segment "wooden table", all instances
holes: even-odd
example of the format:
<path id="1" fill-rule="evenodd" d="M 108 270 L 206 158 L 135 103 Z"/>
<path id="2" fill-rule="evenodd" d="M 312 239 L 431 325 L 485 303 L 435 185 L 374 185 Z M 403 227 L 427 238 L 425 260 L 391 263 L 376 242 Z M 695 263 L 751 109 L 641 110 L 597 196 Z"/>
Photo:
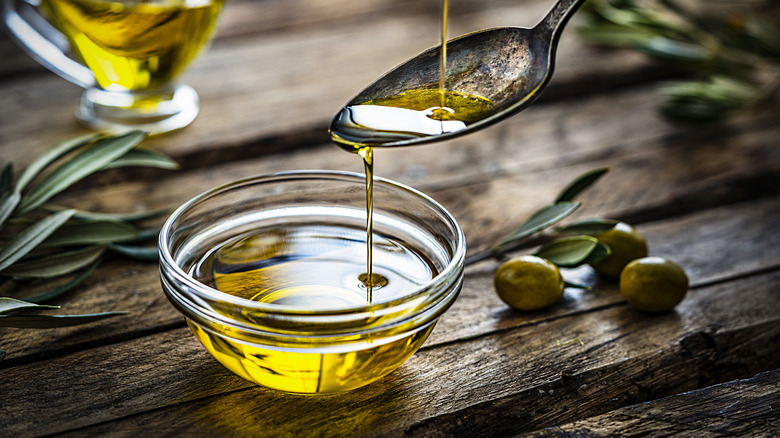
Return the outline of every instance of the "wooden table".
<path id="1" fill-rule="evenodd" d="M 607 165 L 612 171 L 581 198 L 585 205 L 577 217 L 599 216 L 628 220 L 648 238 L 651 254 L 672 258 L 687 269 L 692 285 L 686 299 L 672 312 L 652 316 L 630 309 L 620 297 L 616 284 L 595 275 L 588 267 L 564 273 L 565 277 L 593 285 L 592 291 L 567 290 L 564 299 L 546 311 L 512 311 L 493 293 L 492 276 L 499 263 L 488 260 L 468 267 L 462 292 L 421 350 L 387 378 L 347 394 L 318 397 L 289 396 L 255 386 L 224 369 L 199 345 L 161 291 L 156 265 L 116 259 L 105 263 L 81 287 L 55 302 L 70 314 L 124 309 L 133 314 L 69 329 L 39 330 L 1 329 L 0 348 L 8 353 L 0 368 L 0 436 L 136 436 L 140 434 L 188 436 L 437 436 L 694 434 L 703 436 L 776 434 L 780 428 L 780 141 L 780 106 L 776 103 L 726 122 L 696 127 L 678 127 L 657 116 L 656 82 L 671 72 L 634 53 L 588 47 L 575 34 L 576 21 L 563 35 L 556 75 L 542 99 L 530 109 L 494 127 L 457 140 L 421 148 L 376 152 L 377 174 L 417 187 L 442 202 L 462 224 L 472 253 L 490 246 L 535 210 L 547 204 L 576 174 Z M 362 171 L 359 160 L 328 143 L 326 126 L 339 107 L 368 82 L 406 58 L 437 43 L 439 2 L 430 0 L 235 0 L 226 10 L 217 40 L 184 77 L 201 94 L 202 112 L 194 124 L 181 132 L 145 141 L 180 162 L 180 171 L 109 173 L 57 198 L 60 204 L 106 212 L 136 212 L 176 206 L 208 188 L 254 174 L 310 167 Z M 53 143 L 84 132 L 71 115 L 80 90 L 34 64 L 5 38 L 0 41 L 0 154 L 21 168 Z M 484 27 L 535 24 L 552 4 L 550 0 L 467 0 L 452 2 L 451 36 Z M 583 343 L 557 344 L 578 337 Z M 10 291 L 20 298 L 30 291 Z"/>

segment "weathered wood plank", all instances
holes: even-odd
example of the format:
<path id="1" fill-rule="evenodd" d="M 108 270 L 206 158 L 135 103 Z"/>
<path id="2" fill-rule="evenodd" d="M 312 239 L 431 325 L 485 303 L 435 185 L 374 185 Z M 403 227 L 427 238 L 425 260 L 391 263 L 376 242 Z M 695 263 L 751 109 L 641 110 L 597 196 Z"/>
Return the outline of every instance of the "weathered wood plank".
<path id="1" fill-rule="evenodd" d="M 739 134 L 717 138 L 700 137 L 701 133 L 650 139 L 624 143 L 608 142 L 615 148 L 591 149 L 576 143 L 551 143 L 546 146 L 559 154 L 551 163 L 513 164 L 521 156 L 532 157 L 533 152 L 518 148 L 515 157 L 506 159 L 506 166 L 473 180 L 468 186 L 456 184 L 456 177 L 447 182 L 451 187 L 435 191 L 435 197 L 449 209 L 460 213 L 457 217 L 470 237 L 470 247 L 474 250 L 490 246 L 516 225 L 523 211 L 529 212 L 544 205 L 556 196 L 561 187 L 577 175 L 594 168 L 603 166 L 612 167 L 611 172 L 581 198 L 585 204 L 581 215 L 606 215 L 638 222 L 672 216 L 723 203 L 776 194 L 780 185 L 777 180 L 780 155 L 776 150 L 776 128 L 760 125 L 768 121 L 758 122 Z M 743 147 L 756 151 L 752 158 L 738 151 Z M 525 172 L 535 164 L 540 164 L 540 172 Z M 571 132 L 572 136 L 589 134 L 583 130 Z M 480 162 L 464 158 L 463 163 Z M 480 224 L 476 229 L 469 228 L 473 224 Z M 463 202 L 469 208 L 461 208 Z"/>
<path id="2" fill-rule="evenodd" d="M 618 436 L 627 437 L 693 435 L 701 437 L 710 436 L 774 436 L 780 428 L 780 418 L 775 409 L 780 402 L 780 369 L 759 374 L 751 378 L 729 382 L 637 405 L 628 406 L 596 417 L 546 429 L 533 433 L 527 436 L 587 436 L 591 437 Z"/>
<path id="3" fill-rule="evenodd" d="M 680 262 L 693 278 L 694 288 L 675 312 L 649 317 L 624 306 L 613 283 L 597 279 L 587 267 L 565 275 L 597 286 L 590 292 L 568 290 L 563 301 L 543 312 L 512 312 L 492 293 L 492 260 L 469 268 L 463 293 L 420 352 L 389 378 L 352 393 L 324 398 L 291 397 L 254 387 L 220 367 L 195 341 L 161 293 L 155 266 L 115 261 L 107 263 L 83 287 L 61 301 L 68 311 L 133 310 L 134 315 L 76 328 L 41 332 L 0 330 L 0 347 L 10 351 L 0 384 L 6 416 L 0 417 L 0 434 L 136 435 L 140 433 L 299 436 L 303 434 L 401 436 L 510 435 L 571 422 L 599 430 L 593 420 L 625 411 L 623 407 L 780 367 L 780 327 L 777 287 L 780 282 L 780 157 L 776 102 L 763 112 L 699 129 L 672 128 L 652 113 L 656 98 L 651 85 L 617 89 L 664 75 L 637 55 L 611 51 L 592 62 L 599 50 L 583 46 L 569 30 L 563 42 L 558 73 L 545 99 L 520 116 L 472 136 L 425 149 L 378 152 L 378 174 L 418 186 L 444 203 L 464 225 L 472 250 L 487 247 L 529 213 L 548 202 L 577 173 L 607 164 L 614 170 L 584 197 L 583 215 L 606 215 L 636 221 L 650 241 L 651 252 Z M 200 91 L 205 109 L 194 125 L 183 132 L 147 142 L 182 161 L 184 172 L 168 173 L 106 174 L 60 199 L 64 204 L 107 211 L 138 211 L 176 205 L 204 189 L 251 174 L 297 168 L 362 169 L 355 158 L 326 145 L 325 127 L 335 109 L 368 81 L 411 54 L 437 42 L 438 2 L 371 0 L 355 6 L 345 0 L 264 0 L 235 2 L 228 29 L 185 78 Z M 33 79 L 18 75 L 0 80 L 0 156 L 22 164 L 48 145 L 80 131 L 69 114 L 78 90 L 40 70 Z M 453 33 L 502 24 L 531 24 L 549 8 L 550 0 L 455 2 Z M 729 399 L 727 388 L 714 395 L 713 413 L 724 406 L 748 420 L 721 424 L 726 432 L 761 431 L 766 424 L 756 401 Z M 644 418 L 662 419 L 658 410 L 685 403 L 674 397 L 626 419 L 625 431 Z M 586 346 L 555 343 L 580 336 Z M 590 86 L 610 91 L 595 97 Z"/>
<path id="4" fill-rule="evenodd" d="M 762 201 L 711 210 L 697 214 L 638 227 L 648 240 L 651 254 L 666 257 L 684 266 L 694 287 L 723 280 L 736 276 L 738 272 L 755 272 L 780 267 L 780 241 L 770 230 L 780 225 L 780 203 Z M 467 271 L 467 282 L 463 294 L 441 322 L 431 340 L 442 342 L 515 327 L 526 322 L 567 314 L 574 315 L 580 312 L 622 302 L 616 282 L 599 277 L 588 267 L 563 272 L 568 279 L 595 286 L 591 292 L 568 288 L 562 301 L 549 311 L 534 313 L 513 312 L 493 294 L 493 274 L 498 266 L 498 262 L 485 262 Z"/>
<path id="5" fill-rule="evenodd" d="M 776 288 L 780 271 L 695 290 L 674 312 L 656 316 L 644 315 L 623 305 L 526 324 L 513 329 L 458 342 L 423 348 L 396 372 L 371 386 L 343 395 L 324 397 L 295 397 L 255 387 L 249 388 L 238 378 L 231 378 L 181 329 L 73 354 L 60 358 L 6 370 L 0 388 L 6 400 L 14 400 L 14 409 L 0 419 L 3 430 L 11 434 L 54 433 L 78 428 L 76 435 L 119 433 L 131 435 L 146 429 L 161 433 L 296 436 L 314 431 L 327 436 L 354 435 L 396 436 L 402 432 L 416 436 L 450 436 L 454 433 L 490 435 L 530 431 L 604 413 L 614 409 L 780 367 L 780 329 Z M 567 340 L 577 336 L 585 345 L 556 346 L 556 340 Z M 85 391 L 102 397 L 57 397 Z"/>
<path id="6" fill-rule="evenodd" d="M 746 178 L 772 172 L 780 159 L 775 143 L 780 129 L 775 122 L 779 106 L 770 107 L 765 112 L 712 126 L 685 129 L 664 123 L 654 112 L 654 93 L 650 87 L 567 101 L 560 105 L 537 105 L 524 113 L 497 126 L 454 141 L 421 148 L 376 152 L 377 174 L 401 181 L 429 192 L 450 187 L 452 193 L 462 192 L 465 185 L 472 185 L 474 193 L 481 193 L 484 184 L 493 179 L 501 179 L 516 186 L 507 194 L 515 201 L 505 210 L 508 217 L 501 220 L 516 221 L 514 205 L 524 206 L 529 202 L 542 202 L 577 174 L 593 166 L 612 165 L 618 171 L 633 173 L 647 161 L 662 167 L 641 175 L 649 190 L 655 190 L 658 172 L 668 172 L 671 186 L 658 188 L 669 192 L 675 179 L 681 179 L 687 190 L 698 189 L 690 201 L 702 196 L 705 200 L 730 189 L 735 184 L 727 184 L 719 178 Z M 254 174 L 301 168 L 323 168 L 362 171 L 359 160 L 331 145 L 267 156 L 259 160 L 240 159 L 238 164 L 227 166 L 210 165 L 192 174 L 158 173 L 146 183 L 132 180 L 119 190 L 127 192 L 125 196 L 77 193 L 69 199 L 82 207 L 112 211 L 137 210 L 177 205 L 199 192 L 234 179 Z M 601 183 L 599 197 L 612 201 L 623 194 Z M 642 204 L 631 198 L 621 199 L 620 211 L 635 210 Z M 652 200 L 654 209 L 669 200 L 670 192 Z M 539 193 L 541 183 L 547 186 L 546 192 Z M 519 189 L 526 192 L 521 198 L 516 197 Z M 623 107 L 629 107 L 634 110 L 626 115 Z M 99 178 L 95 185 L 106 183 Z M 764 191 L 774 187 L 767 183 Z M 685 166 L 694 161 L 698 166 Z"/>
<path id="7" fill-rule="evenodd" d="M 753 178 L 757 175 L 777 175 L 776 167 L 780 162 L 780 153 L 775 146 L 780 130 L 776 123 L 776 114 L 780 107 L 771 108 L 761 115 L 739 118 L 727 123 L 695 129 L 683 129 L 666 124 L 654 114 L 653 90 L 645 88 L 568 102 L 564 105 L 540 105 L 495 127 L 451 142 L 420 148 L 376 152 L 377 174 L 403 182 L 433 194 L 455 212 L 466 209 L 476 195 L 486 204 L 501 196 L 512 201 L 483 211 L 502 215 L 493 220 L 502 222 L 493 232 L 508 231 L 520 217 L 552 199 L 558 190 L 577 174 L 598 166 L 613 166 L 613 172 L 587 199 L 588 205 L 618 203 L 603 209 L 627 213 L 668 203 L 670 196 L 690 195 L 688 201 L 711 200 L 739 187 L 739 180 Z M 79 207 L 107 211 L 134 211 L 178 205 L 201 191 L 245 176 L 282 170 L 319 168 L 363 171 L 359 159 L 330 145 L 268 156 L 258 160 L 244 160 L 227 166 L 212 166 L 190 173 L 163 173 L 152 179 L 127 180 L 122 187 L 73 194 L 62 202 Z M 638 178 L 646 187 L 641 199 L 613 189 Z M 777 187 L 768 181 L 763 187 L 754 187 L 760 196 Z M 491 197 L 483 194 L 486 184 L 496 184 Z M 676 183 L 685 188 L 683 192 L 675 193 Z M 634 108 L 632 113 L 625 115 L 624 107 Z M 741 199 L 749 199 L 752 193 L 742 193 Z"/>
<path id="8" fill-rule="evenodd" d="M 451 209 L 466 231 L 469 245 L 475 248 L 492 243 L 535 209 L 550 201 L 572 175 L 594 167 L 611 164 L 614 170 L 585 197 L 585 214 L 611 215 L 624 209 L 665 204 L 678 185 L 688 188 L 675 194 L 707 200 L 707 206 L 718 205 L 723 199 L 713 188 L 741 189 L 733 180 L 734 175 L 748 175 L 774 163 L 776 180 L 780 159 L 774 158 L 775 128 L 731 141 L 720 151 L 717 144 L 698 146 L 683 141 L 660 146 L 640 142 L 608 160 L 527 173 L 514 170 L 520 175 L 471 183 L 459 188 L 435 189 L 443 184 L 435 183 L 431 193 Z M 65 329 L 45 333 L 20 331 L 5 336 L 0 345 L 9 352 L 6 365 L 33 360 L 99 342 L 124 339 L 178 323 L 178 318 L 166 302 L 160 291 L 156 267 L 123 262 L 104 265 L 97 275 L 62 302 L 68 311 L 85 313 L 106 310 L 129 310 L 135 313 L 132 326 L 126 326 L 129 317 L 105 321 L 94 326 Z M 749 203 L 734 212 L 728 209 L 717 210 L 684 220 L 682 226 L 668 226 L 664 223 L 648 228 L 651 249 L 653 253 L 676 259 L 691 271 L 694 282 L 708 282 L 771 266 L 778 261 L 776 228 L 779 216 L 776 202 Z M 188 190 L 193 194 L 208 187 L 248 175 L 251 170 L 271 171 L 282 166 L 303 164 L 311 157 L 304 152 L 237 165 L 224 166 L 211 173 L 198 172 L 178 174 L 164 183 L 172 190 L 153 190 L 156 181 L 131 183 L 72 197 L 83 199 L 74 205 L 108 211 L 122 211 L 134 204 L 133 209 L 153 209 L 183 201 Z M 502 318 L 503 304 L 490 294 L 491 302 L 461 300 L 450 312 L 463 307 L 465 315 L 449 339 L 474 335 L 491 328 Z M 496 264 L 486 264 L 470 272 L 464 297 L 475 291 L 492 290 L 492 274 Z M 347 154 L 331 153 L 329 148 L 315 154 L 330 167 L 338 167 L 340 160 L 357 161 Z M 681 172 L 674 167 L 675 162 L 688 162 L 694 155 L 707 164 Z M 581 301 L 573 308 L 560 308 L 564 313 L 605 304 L 601 299 Z M 447 168 L 434 168 L 431 173 L 436 179 L 444 176 Z M 581 280 L 592 281 L 587 270 L 577 274 Z M 745 244 L 736 245 L 722 236 L 734 237 Z M 641 180 L 654 182 L 645 186 L 632 184 Z M 470 315 L 474 308 L 482 308 L 485 313 Z M 404 172 L 401 164 L 393 172 Z M 730 259 L 718 255 L 731 252 Z M 514 201 L 508 204 L 502 201 L 508 197 Z M 469 162 L 468 156 L 460 159 Z"/>

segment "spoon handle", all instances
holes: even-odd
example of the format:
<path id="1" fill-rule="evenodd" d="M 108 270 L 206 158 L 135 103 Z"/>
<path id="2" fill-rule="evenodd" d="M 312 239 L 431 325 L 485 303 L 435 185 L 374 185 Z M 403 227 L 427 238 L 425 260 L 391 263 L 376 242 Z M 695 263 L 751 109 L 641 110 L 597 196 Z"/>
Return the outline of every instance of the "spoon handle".
<path id="1" fill-rule="evenodd" d="M 543 19 L 534 29 L 550 43 L 553 50 L 557 44 L 560 35 L 567 22 L 586 0 L 559 0 Z"/>

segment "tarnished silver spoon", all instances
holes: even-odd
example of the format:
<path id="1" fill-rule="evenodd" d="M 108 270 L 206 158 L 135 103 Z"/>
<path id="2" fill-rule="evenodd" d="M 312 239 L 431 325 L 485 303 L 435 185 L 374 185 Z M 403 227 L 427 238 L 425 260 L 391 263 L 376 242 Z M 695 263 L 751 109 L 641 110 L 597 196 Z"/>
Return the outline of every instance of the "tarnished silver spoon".
<path id="1" fill-rule="evenodd" d="M 446 42 L 446 96 L 468 96 L 478 108 L 463 118 L 459 118 L 460 107 L 449 108 L 446 100 L 443 112 L 437 104 L 424 108 L 410 108 L 395 98 L 422 90 L 433 92 L 439 89 L 440 46 L 429 49 L 392 70 L 370 85 L 348 102 L 332 121 L 330 131 L 332 139 L 344 147 L 355 148 L 364 146 L 391 147 L 416 145 L 453 138 L 489 126 L 526 108 L 540 95 L 552 76 L 558 40 L 566 23 L 585 0 L 560 0 L 534 28 L 507 27 L 484 30 L 462 36 Z"/>

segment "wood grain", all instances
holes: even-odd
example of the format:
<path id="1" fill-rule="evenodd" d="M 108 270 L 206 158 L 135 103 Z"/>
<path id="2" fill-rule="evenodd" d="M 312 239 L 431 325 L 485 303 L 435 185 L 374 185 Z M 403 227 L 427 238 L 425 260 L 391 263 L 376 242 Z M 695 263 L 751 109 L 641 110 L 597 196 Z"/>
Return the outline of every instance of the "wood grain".
<path id="1" fill-rule="evenodd" d="M 780 272 L 694 290 L 674 312 L 656 316 L 639 313 L 621 304 L 577 315 L 562 316 L 455 343 L 424 347 L 397 371 L 373 385 L 339 396 L 313 397 L 291 396 L 249 385 L 224 371 L 198 346 L 185 328 L 6 370 L 0 389 L 16 407 L 0 420 L 4 430 L 11 434 L 52 433 L 85 427 L 76 434 L 90 435 L 117 432 L 136 434 L 143 430 L 274 436 L 298 436 L 314 430 L 325 435 L 449 436 L 455 432 L 482 435 L 517 433 L 565 423 L 629 405 L 777 368 L 780 364 L 780 326 L 775 307 L 762 304 L 777 302 L 776 286 Z M 103 395 L 79 400 L 56 396 L 81 389 Z M 582 338 L 584 345 L 556 346 L 556 341 L 576 337 Z M 61 379 L 66 366 L 70 378 Z"/>
<path id="2" fill-rule="evenodd" d="M 537 313 L 512 311 L 493 293 L 492 276 L 499 262 L 488 260 L 467 268 L 463 291 L 421 350 L 395 372 L 368 387 L 336 396 L 298 397 L 267 390 L 237 377 L 218 364 L 196 341 L 162 293 L 156 266 L 116 259 L 106 261 L 85 284 L 57 301 L 69 314 L 128 309 L 134 314 L 79 327 L 43 331 L 0 329 L 0 348 L 9 353 L 0 367 L 0 436 L 136 436 L 140 434 L 188 436 L 507 436 L 772 435 L 780 426 L 770 407 L 777 404 L 780 361 L 780 234 L 780 124 L 780 102 L 770 101 L 756 111 L 705 126 L 672 125 L 657 115 L 657 80 L 678 74 L 667 65 L 654 64 L 638 53 L 589 47 L 576 35 L 576 19 L 562 38 L 555 77 L 540 101 L 516 117 L 469 136 L 429 147 L 376 152 L 377 174 L 421 189 L 443 203 L 464 227 L 471 253 L 487 248 L 535 210 L 551 201 L 573 176 L 598 167 L 610 166 L 611 172 L 580 198 L 585 204 L 576 217 L 607 216 L 634 223 L 648 239 L 651 253 L 673 259 L 687 269 L 693 287 L 675 311 L 650 316 L 627 307 L 615 282 L 600 278 L 588 267 L 564 271 L 565 278 L 594 286 L 590 291 L 567 289 L 561 302 Z M 144 144 L 169 154 L 182 164 L 181 171 L 108 171 L 88 180 L 56 199 L 58 204 L 106 212 L 139 212 L 178 205 L 206 189 L 251 175 L 283 170 L 321 168 L 362 172 L 359 160 L 329 144 L 326 130 L 332 114 L 360 88 L 404 59 L 438 43 L 439 2 L 404 0 L 233 0 L 227 7 L 215 43 L 182 78 L 201 95 L 202 112 L 193 125 L 180 132 L 147 140 Z M 81 91 L 34 64 L 5 37 L 0 35 L 0 162 L 15 161 L 17 170 L 55 142 L 86 131 L 74 122 L 71 109 Z M 551 0 L 465 0 L 452 3 L 450 36 L 492 26 L 535 24 L 552 4 Z M 37 281 L 0 287 L 0 294 L 23 297 L 46 287 Z"/>
<path id="3" fill-rule="evenodd" d="M 631 217 L 633 221 L 646 220 L 651 210 L 665 211 L 670 215 L 715 205 L 776 193 L 778 151 L 775 145 L 780 129 L 775 122 L 777 107 L 758 115 L 752 115 L 704 129 L 679 128 L 664 123 L 655 113 L 653 88 L 643 88 L 569 101 L 564 105 L 539 105 L 495 127 L 455 141 L 421 148 L 376 152 L 377 174 L 411 185 L 435 196 L 464 223 L 468 222 L 459 210 L 484 211 L 492 217 L 474 219 L 497 233 L 508 232 L 521 218 L 555 197 L 560 189 L 578 174 L 602 166 L 613 167 L 612 173 L 583 198 L 591 212 L 605 211 Z M 140 211 L 179 205 L 196 194 L 229 181 L 255 174 L 294 169 L 320 168 L 362 171 L 359 159 L 330 145 L 321 146 L 252 160 L 247 158 L 222 166 L 215 165 L 192 172 L 162 173 L 153 178 L 132 179 L 115 188 L 101 187 L 60 199 L 56 201 L 76 207 L 101 211 Z M 641 198 L 614 189 L 631 180 L 641 183 Z M 473 249 L 495 241 L 497 236 L 471 232 L 490 242 L 469 241 Z M 494 201 L 501 204 L 501 211 L 483 207 Z M 632 114 L 624 115 L 623 107 L 632 107 Z M 676 211 L 670 211 L 667 206 L 676 206 Z M 679 185 L 681 193 L 672 193 Z"/>
<path id="4" fill-rule="evenodd" d="M 589 436 L 593 437 L 616 436 L 634 437 L 653 435 L 660 436 L 689 435 L 704 436 L 773 436 L 780 428 L 780 418 L 774 410 L 780 401 L 780 373 L 776 370 L 759 374 L 753 377 L 708 387 L 636 405 L 629 406 L 595 417 L 538 431 L 527 436 Z"/>
<path id="5" fill-rule="evenodd" d="M 8 354 L 3 366 L 9 366 L 99 344 L 118 341 L 181 325 L 180 318 L 167 303 L 160 289 L 156 266 L 115 260 L 101 267 L 99 276 L 92 277 L 80 288 L 60 301 L 69 312 L 80 313 L 114 310 L 127 310 L 135 314 L 88 326 L 43 332 L 8 329 L 0 344 Z M 686 218 L 653 224 L 640 228 L 648 237 L 652 253 L 676 260 L 687 269 L 695 285 L 780 265 L 780 238 L 772 231 L 780 225 L 780 204 L 767 200 L 743 204 L 736 208 L 717 208 Z M 499 235 L 511 229 L 509 217 L 500 227 L 493 222 L 487 225 L 493 233 L 482 232 L 489 219 L 502 217 L 508 209 L 488 215 L 492 205 L 500 205 L 505 192 L 513 192 L 520 196 L 542 193 L 546 199 L 553 199 L 558 188 L 551 189 L 548 178 L 536 178 L 531 174 L 516 178 L 494 180 L 487 186 L 480 182 L 482 194 L 463 197 L 464 188 L 434 191 L 433 195 L 449 206 L 466 231 L 468 243 L 484 241 L 492 235 L 495 243 Z M 492 328 L 502 320 L 505 307 L 492 293 L 492 275 L 498 264 L 488 262 L 469 270 L 464 292 L 452 310 L 458 325 L 447 331 L 449 340 L 475 335 Z M 659 178 L 655 185 L 656 196 L 651 196 L 644 187 L 638 193 L 630 181 L 658 176 L 667 162 L 672 162 L 678 158 L 660 154 L 663 159 L 657 166 L 652 164 L 658 151 L 642 160 L 646 163 L 640 174 L 627 164 L 624 171 L 618 162 L 613 162 L 615 172 L 602 183 L 625 189 L 620 196 L 594 187 L 594 196 L 586 197 L 585 202 L 601 203 L 597 193 L 614 201 L 614 205 L 602 203 L 589 211 L 607 216 L 620 209 L 624 198 L 643 198 L 645 203 L 663 199 L 668 190 Z M 592 294 L 569 293 L 585 299 L 568 301 L 558 312 L 576 312 L 614 302 L 604 298 L 614 294 L 614 285 L 605 285 L 607 292 L 596 291 Z M 101 196 L 84 196 L 92 201 L 104 199 L 120 206 L 142 198 L 143 184 L 135 190 L 106 190 Z M 190 190 L 205 179 L 203 174 L 187 175 L 170 186 Z M 571 273 L 571 279 L 592 284 L 596 281 L 589 269 Z M 522 217 L 543 204 L 536 200 L 536 204 L 520 205 L 516 217 Z M 721 236 L 731 236 L 746 244 L 735 247 Z M 731 156 L 719 154 L 730 165 L 734 164 Z M 450 193 L 460 193 L 456 202 L 450 202 Z M 719 257 L 723 252 L 730 252 L 730 258 Z M 232 173 L 223 170 L 218 174 L 223 177 Z M 569 174 L 570 170 L 563 168 L 559 175 Z M 732 181 L 726 179 L 719 183 L 725 185 Z M 718 202 L 718 198 L 710 200 L 712 206 Z M 719 184 L 716 178 L 707 185 Z M 692 185 L 699 175 L 693 174 Z M 626 160 L 636 159 L 631 153 Z M 702 194 L 699 189 L 690 195 Z M 642 207 L 637 201 L 633 208 Z M 552 179 L 563 180 L 562 175 Z M 758 157 L 762 154 L 746 153 Z"/>

